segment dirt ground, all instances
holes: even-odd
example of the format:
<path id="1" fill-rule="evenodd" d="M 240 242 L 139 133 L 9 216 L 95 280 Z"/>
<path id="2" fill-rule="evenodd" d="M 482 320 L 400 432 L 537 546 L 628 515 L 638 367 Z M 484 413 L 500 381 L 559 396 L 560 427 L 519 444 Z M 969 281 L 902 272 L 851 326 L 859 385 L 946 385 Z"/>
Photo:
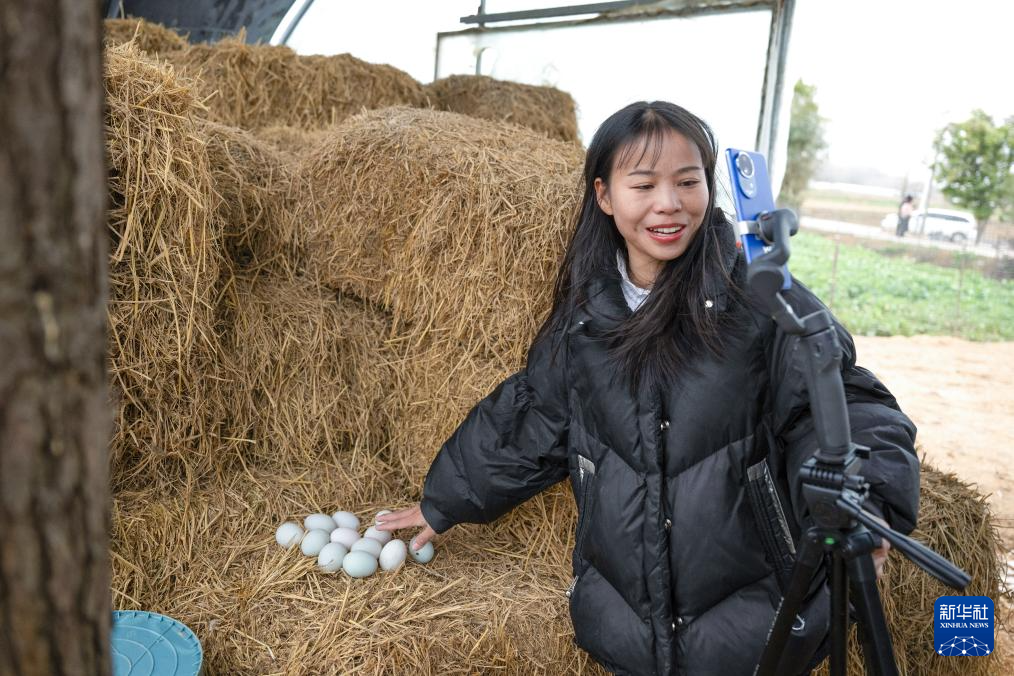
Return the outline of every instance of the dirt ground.
<path id="1" fill-rule="evenodd" d="M 1007 561 L 1008 583 L 1014 582 L 1014 424 L 1014 342 L 974 343 L 951 337 L 926 336 L 904 337 L 856 337 L 858 363 L 874 372 L 895 395 L 900 405 L 918 426 L 917 445 L 927 461 L 939 469 L 953 472 L 965 481 L 976 484 L 987 495 L 1004 541 Z M 1003 656 L 1006 673 L 1014 673 L 1014 635 L 1010 608 L 1006 608 L 1009 631 L 997 633 L 997 648 Z M 997 615 L 1003 612 L 998 602 Z"/>

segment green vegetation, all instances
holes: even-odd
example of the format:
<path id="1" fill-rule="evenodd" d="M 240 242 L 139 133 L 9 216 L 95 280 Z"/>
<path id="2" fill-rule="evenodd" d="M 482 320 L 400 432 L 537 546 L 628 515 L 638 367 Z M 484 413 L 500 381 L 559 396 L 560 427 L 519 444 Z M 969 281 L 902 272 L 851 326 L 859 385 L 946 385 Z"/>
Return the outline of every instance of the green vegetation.
<path id="1" fill-rule="evenodd" d="M 832 298 L 832 272 L 835 244 L 833 239 L 809 232 L 801 232 L 791 240 L 793 247 L 790 268 L 795 276 L 819 296 L 851 333 L 859 335 L 951 335 L 977 341 L 1014 340 L 1014 281 L 989 279 L 966 263 L 962 274 L 962 254 L 955 253 L 954 268 L 918 262 L 886 252 L 872 251 L 857 245 L 840 244 L 834 294 Z"/>

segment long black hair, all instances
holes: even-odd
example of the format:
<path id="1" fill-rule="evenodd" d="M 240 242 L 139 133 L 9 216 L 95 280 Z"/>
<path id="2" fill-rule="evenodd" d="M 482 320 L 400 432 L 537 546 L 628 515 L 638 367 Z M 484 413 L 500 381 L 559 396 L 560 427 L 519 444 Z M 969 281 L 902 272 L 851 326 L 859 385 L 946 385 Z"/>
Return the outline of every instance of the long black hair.
<path id="1" fill-rule="evenodd" d="M 607 118 L 596 132 L 587 150 L 583 176 L 584 193 L 580 210 L 555 284 L 552 310 L 536 337 L 536 342 L 571 324 L 575 310 L 586 302 L 589 282 L 602 276 L 618 278 L 616 253 L 627 256 L 626 244 L 613 219 L 599 207 L 594 184 L 599 177 L 608 185 L 612 170 L 640 149 L 642 159 L 651 150 L 651 163 L 657 162 L 665 135 L 675 130 L 699 148 L 710 198 L 702 221 L 684 254 L 665 263 L 655 280 L 650 294 L 637 311 L 604 334 L 612 358 L 619 366 L 618 373 L 626 377 L 631 392 L 636 392 L 643 382 L 653 387 L 673 382 L 679 375 L 693 369 L 694 360 L 705 351 L 718 355 L 728 323 L 713 305 L 718 279 L 732 297 L 741 297 L 726 265 L 722 242 L 729 242 L 731 224 L 721 209 L 715 206 L 717 146 L 712 130 L 704 121 L 678 105 L 661 101 L 632 103 Z"/>

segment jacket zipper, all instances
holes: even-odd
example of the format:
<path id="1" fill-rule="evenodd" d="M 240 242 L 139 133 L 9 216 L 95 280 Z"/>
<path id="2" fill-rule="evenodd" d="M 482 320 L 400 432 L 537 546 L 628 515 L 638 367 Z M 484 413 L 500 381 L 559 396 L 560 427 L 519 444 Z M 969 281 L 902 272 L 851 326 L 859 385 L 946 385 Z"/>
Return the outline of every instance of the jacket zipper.
<path id="1" fill-rule="evenodd" d="M 580 494 L 579 499 L 579 520 L 575 540 L 575 549 L 580 555 L 584 532 L 587 528 L 589 503 L 590 497 L 591 485 L 595 477 L 596 468 L 593 462 L 579 453 L 577 456 Z"/>
<path id="2" fill-rule="evenodd" d="M 672 598 L 673 582 L 668 559 L 670 555 L 671 541 L 671 520 L 668 514 L 668 501 L 665 488 L 667 481 L 665 463 L 665 431 L 669 428 L 671 423 L 665 416 L 665 410 L 661 394 L 658 397 L 659 414 L 657 420 L 658 424 L 656 436 L 656 452 L 660 483 L 659 493 L 660 501 L 660 512 L 659 519 L 664 539 L 663 558 L 664 556 L 663 566 L 666 571 L 666 580 L 663 584 L 665 595 L 669 598 L 670 612 L 672 619 L 671 628 L 675 637 L 677 630 L 682 628 L 683 620 L 675 614 L 675 605 Z"/>
<path id="3" fill-rule="evenodd" d="M 765 471 L 764 479 L 765 481 L 765 486 L 769 493 L 775 510 L 777 519 L 781 527 L 783 539 L 786 543 L 789 550 L 792 555 L 796 554 L 795 546 L 785 513 L 772 478 L 769 472 Z"/>
<path id="4" fill-rule="evenodd" d="M 565 596 L 570 599 L 580 576 L 576 575 L 572 580 L 569 586 L 565 592 Z"/>

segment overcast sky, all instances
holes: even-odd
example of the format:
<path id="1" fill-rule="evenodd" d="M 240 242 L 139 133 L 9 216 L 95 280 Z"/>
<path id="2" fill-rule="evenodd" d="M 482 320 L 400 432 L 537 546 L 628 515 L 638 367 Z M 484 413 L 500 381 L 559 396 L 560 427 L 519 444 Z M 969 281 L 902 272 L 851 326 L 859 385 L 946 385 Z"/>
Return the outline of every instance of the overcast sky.
<path id="1" fill-rule="evenodd" d="M 982 108 L 998 119 L 1014 115 L 1014 55 L 1014 1 L 1001 0 L 799 0 L 792 36 L 792 57 L 799 76 L 818 87 L 818 104 L 828 118 L 829 158 L 837 163 L 879 167 L 900 174 L 929 157 L 934 130 L 951 121 L 965 119 L 974 108 Z"/>
<path id="2" fill-rule="evenodd" d="M 837 164 L 874 167 L 895 175 L 916 174 L 929 157 L 934 130 L 949 121 L 963 119 L 976 107 L 999 117 L 1014 115 L 1014 93 L 1011 50 L 1014 2 L 1004 0 L 797 0 L 788 73 L 816 86 L 819 109 L 828 120 L 829 160 Z M 671 34 L 645 24 L 612 25 L 607 39 L 591 31 L 569 37 L 562 31 L 538 33 L 542 42 L 523 35 L 507 39 L 484 56 L 484 71 L 497 76 L 572 89 L 581 106 L 581 125 L 585 142 L 602 118 L 630 98 L 665 98 L 684 103 L 711 121 L 724 145 L 739 145 L 756 124 L 759 57 L 766 35 L 764 17 L 752 13 L 671 23 Z M 425 83 L 433 78 L 436 32 L 461 30 L 458 18 L 476 12 L 478 0 L 388 0 L 383 3 L 317 0 L 288 44 L 301 53 L 338 53 L 347 51 L 368 61 L 393 64 Z M 442 53 L 443 73 L 467 71 L 472 51 L 445 39 Z M 587 1 L 487 0 L 487 12 L 571 4 Z M 448 62 L 457 53 L 458 63 Z"/>

